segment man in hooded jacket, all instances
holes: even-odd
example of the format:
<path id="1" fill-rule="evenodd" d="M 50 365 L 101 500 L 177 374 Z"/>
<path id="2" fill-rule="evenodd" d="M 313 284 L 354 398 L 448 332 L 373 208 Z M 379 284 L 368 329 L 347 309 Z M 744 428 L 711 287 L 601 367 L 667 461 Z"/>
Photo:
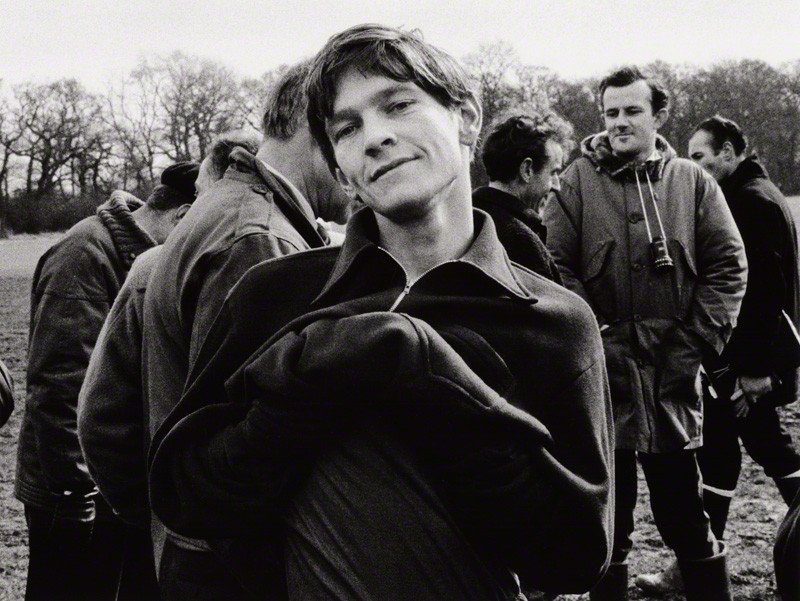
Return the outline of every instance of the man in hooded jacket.
<path id="1" fill-rule="evenodd" d="M 609 571 L 592 593 L 592 600 L 627 599 L 627 564 L 637 492 L 636 459 L 637 452 L 647 480 L 655 520 L 665 543 L 675 551 L 690 601 L 731 598 L 724 549 L 716 542 L 703 509 L 696 449 L 702 445 L 702 407 L 699 389 L 699 373 L 702 356 L 720 354 L 734 327 L 746 284 L 746 261 L 741 238 L 717 183 L 689 160 L 680 159 L 657 131 L 668 116 L 668 96 L 656 82 L 645 77 L 636 67 L 625 67 L 604 78 L 599 89 L 606 131 L 582 142 L 583 155 L 562 176 L 561 191 L 552 195 L 545 209 L 548 245 L 567 286 L 585 298 L 592 306 L 601 327 L 611 389 L 616 435 L 616 504 L 614 553 Z"/>
<path id="2" fill-rule="evenodd" d="M 117 191 L 91 216 L 78 223 L 39 259 L 33 278 L 27 376 L 27 397 L 19 442 L 15 494 L 25 506 L 30 552 L 26 599 L 115 599 L 119 588 L 131 585 L 133 598 L 141 597 L 148 583 L 139 575 L 119 580 L 124 553 L 137 553 L 137 540 L 146 548 L 148 537 L 125 525 L 100 497 L 85 465 L 76 430 L 78 396 L 95 342 L 113 302 L 138 254 L 162 242 L 194 202 L 194 183 L 198 167 L 193 163 L 180 163 L 163 170 L 160 183 L 144 203 L 126 192 Z"/>

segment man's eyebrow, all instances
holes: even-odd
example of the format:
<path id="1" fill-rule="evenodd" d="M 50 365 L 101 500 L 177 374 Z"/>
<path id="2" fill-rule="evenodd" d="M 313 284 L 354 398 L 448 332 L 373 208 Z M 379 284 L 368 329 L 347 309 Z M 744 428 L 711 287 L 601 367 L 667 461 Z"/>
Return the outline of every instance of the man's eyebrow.
<path id="1" fill-rule="evenodd" d="M 367 98 L 367 104 L 380 104 L 395 95 L 401 93 L 408 91 L 413 91 L 418 87 L 410 82 L 397 82 L 377 91 Z M 334 112 L 328 122 L 330 124 L 349 120 L 357 116 L 357 110 L 351 107 L 345 107 Z"/>

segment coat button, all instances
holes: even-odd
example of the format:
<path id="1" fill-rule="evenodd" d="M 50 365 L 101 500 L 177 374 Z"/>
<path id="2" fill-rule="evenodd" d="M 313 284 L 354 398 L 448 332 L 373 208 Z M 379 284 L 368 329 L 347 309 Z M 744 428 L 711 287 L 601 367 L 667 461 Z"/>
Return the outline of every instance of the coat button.
<path id="1" fill-rule="evenodd" d="M 269 188 L 267 186 L 263 185 L 254 185 L 250 187 L 254 193 L 265 195 L 269 192 Z"/>
<path id="2" fill-rule="evenodd" d="M 632 212 L 628 217 L 628 219 L 631 224 L 635 224 L 643 220 L 643 216 L 641 213 L 637 212 Z"/>
<path id="3" fill-rule="evenodd" d="M 632 264 L 632 270 L 637 272 L 642 270 L 644 266 L 643 265 L 643 264 L 639 262 L 636 262 Z"/>

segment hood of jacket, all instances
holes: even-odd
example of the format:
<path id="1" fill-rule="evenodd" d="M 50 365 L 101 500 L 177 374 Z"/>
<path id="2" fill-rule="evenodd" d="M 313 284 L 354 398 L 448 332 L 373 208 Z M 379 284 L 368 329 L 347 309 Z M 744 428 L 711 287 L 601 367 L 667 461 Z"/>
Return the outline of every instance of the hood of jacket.
<path id="1" fill-rule="evenodd" d="M 141 200 L 129 193 L 122 190 L 115 190 L 106 202 L 99 206 L 97 210 L 97 215 L 109 232 L 118 254 L 125 266 L 129 269 L 136 257 L 146 250 L 156 245 L 155 240 L 137 224 L 131 212 L 145 205 Z"/>
<path id="2" fill-rule="evenodd" d="M 588 136 L 582 141 L 580 146 L 582 156 L 588 158 L 598 171 L 603 171 L 613 178 L 625 179 L 634 177 L 634 172 L 638 169 L 645 169 L 651 180 L 659 180 L 663 173 L 664 166 L 678 155 L 667 141 L 660 135 L 656 134 L 656 151 L 644 163 L 640 163 L 615 156 L 610 144 L 608 132 L 604 131 Z"/>

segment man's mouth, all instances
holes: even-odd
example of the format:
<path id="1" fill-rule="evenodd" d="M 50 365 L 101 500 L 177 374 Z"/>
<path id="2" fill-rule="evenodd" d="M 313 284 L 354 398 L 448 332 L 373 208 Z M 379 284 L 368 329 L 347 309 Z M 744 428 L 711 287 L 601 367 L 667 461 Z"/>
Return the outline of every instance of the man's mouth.
<path id="1" fill-rule="evenodd" d="M 414 157 L 403 157 L 391 161 L 377 168 L 371 175 L 369 178 L 370 183 L 377 181 L 381 177 L 390 171 L 401 165 L 414 160 Z"/>

